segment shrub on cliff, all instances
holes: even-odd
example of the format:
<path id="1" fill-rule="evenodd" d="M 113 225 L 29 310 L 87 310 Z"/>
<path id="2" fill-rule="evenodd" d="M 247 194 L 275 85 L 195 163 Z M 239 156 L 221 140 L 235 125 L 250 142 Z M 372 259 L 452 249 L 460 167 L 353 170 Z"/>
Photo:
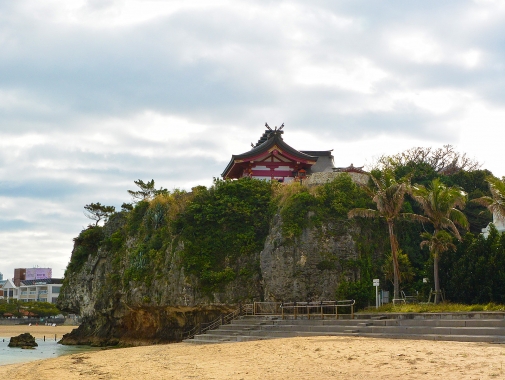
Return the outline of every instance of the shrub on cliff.
<path id="1" fill-rule="evenodd" d="M 184 243 L 183 256 L 183 263 L 186 273 L 195 275 L 200 279 L 202 290 L 210 292 L 220 290 L 222 286 L 231 281 L 245 271 L 240 271 L 242 262 L 251 263 L 251 258 L 262 250 L 269 228 L 271 213 L 272 185 L 270 182 L 247 178 L 234 181 L 216 179 L 210 188 L 200 187 L 194 189 L 194 197 L 175 222 L 177 229 Z M 254 264 L 251 274 L 259 274 L 259 263 L 256 268 Z"/>
<path id="2" fill-rule="evenodd" d="M 313 188 L 308 188 L 297 183 L 286 185 L 282 188 L 277 190 L 277 202 L 283 222 L 282 229 L 284 237 L 291 239 L 300 236 L 303 230 L 311 225 L 315 226 L 319 226 L 330 223 L 335 227 L 334 232 L 338 233 L 340 230 L 336 224 L 340 222 L 348 224 L 347 217 L 348 211 L 354 208 L 365 207 L 369 207 L 370 203 L 369 199 L 364 191 L 357 185 L 356 185 L 348 174 L 344 173 L 330 182 Z"/>
<path id="3" fill-rule="evenodd" d="M 95 255 L 104 237 L 103 231 L 103 227 L 99 226 L 90 226 L 86 229 L 82 230 L 78 237 L 74 238 L 74 248 L 72 252 L 71 258 L 66 270 L 65 274 L 79 271 L 90 255 Z"/>

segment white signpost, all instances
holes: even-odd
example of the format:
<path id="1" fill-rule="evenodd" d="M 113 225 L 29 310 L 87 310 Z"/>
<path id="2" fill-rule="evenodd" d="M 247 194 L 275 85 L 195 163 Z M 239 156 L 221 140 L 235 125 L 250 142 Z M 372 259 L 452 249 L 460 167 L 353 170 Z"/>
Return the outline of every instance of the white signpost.
<path id="1" fill-rule="evenodd" d="M 376 290 L 376 308 L 380 307 L 379 306 L 379 296 L 378 292 L 379 282 L 380 284 L 379 279 L 373 279 L 373 286 L 375 286 Z"/>

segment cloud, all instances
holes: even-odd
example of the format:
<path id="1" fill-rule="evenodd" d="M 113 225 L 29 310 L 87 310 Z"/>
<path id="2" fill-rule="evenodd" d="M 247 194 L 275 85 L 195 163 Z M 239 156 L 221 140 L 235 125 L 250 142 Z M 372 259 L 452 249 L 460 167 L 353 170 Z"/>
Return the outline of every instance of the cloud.
<path id="1" fill-rule="evenodd" d="M 13 266 L 31 266 L 41 256 L 61 274 L 70 254 L 73 238 L 88 222 L 82 213 L 83 205 L 97 201 L 119 207 L 136 179 L 154 179 L 159 186 L 189 188 L 198 184 L 211 185 L 212 178 L 220 174 L 233 153 L 242 153 L 261 136 L 265 120 L 272 125 L 286 124 L 285 140 L 299 149 L 335 149 L 336 165 L 362 165 L 374 155 L 393 153 L 415 146 L 454 144 L 484 162 L 498 175 L 505 174 L 500 166 L 505 76 L 505 7 L 501 1 L 481 0 L 469 1 L 379 2 L 368 0 L 261 1 L 242 0 L 230 1 L 80 0 L 70 2 L 63 0 L 0 2 L 0 234 L 0 255 L 6 276 L 11 276 Z"/>

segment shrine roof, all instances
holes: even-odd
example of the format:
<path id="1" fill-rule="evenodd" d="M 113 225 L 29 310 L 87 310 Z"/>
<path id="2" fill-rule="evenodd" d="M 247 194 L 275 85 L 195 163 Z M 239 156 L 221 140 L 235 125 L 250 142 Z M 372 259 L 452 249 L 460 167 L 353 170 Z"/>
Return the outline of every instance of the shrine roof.
<path id="1" fill-rule="evenodd" d="M 276 146 L 282 151 L 302 160 L 311 161 L 317 161 L 319 156 L 326 155 L 325 152 L 320 152 L 312 151 L 302 152 L 295 149 L 288 145 L 282 138 L 283 130 L 266 130 L 256 145 L 250 150 L 241 154 L 233 155 L 229 163 L 222 174 L 224 178 L 233 166 L 236 160 L 246 160 L 249 158 L 257 156 L 268 151 L 275 146 Z M 310 153 L 323 153 L 321 154 L 308 154 Z M 331 156 L 331 151 L 326 152 Z"/>
<path id="2" fill-rule="evenodd" d="M 313 156 L 319 157 L 324 156 L 332 156 L 332 151 L 334 150 L 329 150 L 325 151 L 299 151 L 301 152 L 308 155 Z"/>
<path id="3" fill-rule="evenodd" d="M 251 144 L 252 148 L 248 151 L 240 154 L 232 155 L 231 159 L 227 166 L 223 172 L 221 177 L 225 178 L 237 170 L 237 165 L 241 165 L 250 160 L 255 160 L 266 153 L 270 153 L 276 146 L 280 153 L 289 156 L 293 160 L 300 161 L 309 168 L 315 169 L 316 172 L 321 171 L 331 171 L 334 169 L 332 150 L 320 151 L 300 151 L 295 149 L 286 143 L 282 137 L 284 124 L 279 128 L 272 129 L 266 124 L 264 125 L 268 128 L 262 135 L 256 144 Z"/>
<path id="4" fill-rule="evenodd" d="M 255 156 L 262 153 L 268 151 L 271 147 L 277 146 L 281 150 L 306 160 L 317 160 L 317 156 L 311 155 L 297 150 L 293 148 L 284 142 L 281 135 L 283 131 L 269 131 L 267 140 L 256 146 L 249 151 L 244 153 L 231 156 L 235 159 L 243 159 L 249 157 Z"/>

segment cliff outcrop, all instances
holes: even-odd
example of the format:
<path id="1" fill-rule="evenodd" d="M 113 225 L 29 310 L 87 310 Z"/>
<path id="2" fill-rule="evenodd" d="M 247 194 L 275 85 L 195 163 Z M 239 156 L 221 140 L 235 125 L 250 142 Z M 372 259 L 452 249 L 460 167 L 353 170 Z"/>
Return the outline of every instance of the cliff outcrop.
<path id="1" fill-rule="evenodd" d="M 206 323 L 244 303 L 265 300 L 280 301 L 334 299 L 340 284 L 364 275 L 358 264 L 364 247 L 362 226 L 346 218 L 347 209 L 358 206 L 366 199 L 348 176 L 326 185 L 316 192 L 300 186 L 272 188 L 272 184 L 256 180 L 220 181 L 211 188 L 195 188 L 192 193 L 174 193 L 139 202 L 132 210 L 114 214 L 103 227 L 88 227 L 76 239 L 58 303 L 61 309 L 82 316 L 82 325 L 64 338 L 62 343 L 103 345 L 156 343 L 180 341 L 185 333 L 201 323 Z"/>

